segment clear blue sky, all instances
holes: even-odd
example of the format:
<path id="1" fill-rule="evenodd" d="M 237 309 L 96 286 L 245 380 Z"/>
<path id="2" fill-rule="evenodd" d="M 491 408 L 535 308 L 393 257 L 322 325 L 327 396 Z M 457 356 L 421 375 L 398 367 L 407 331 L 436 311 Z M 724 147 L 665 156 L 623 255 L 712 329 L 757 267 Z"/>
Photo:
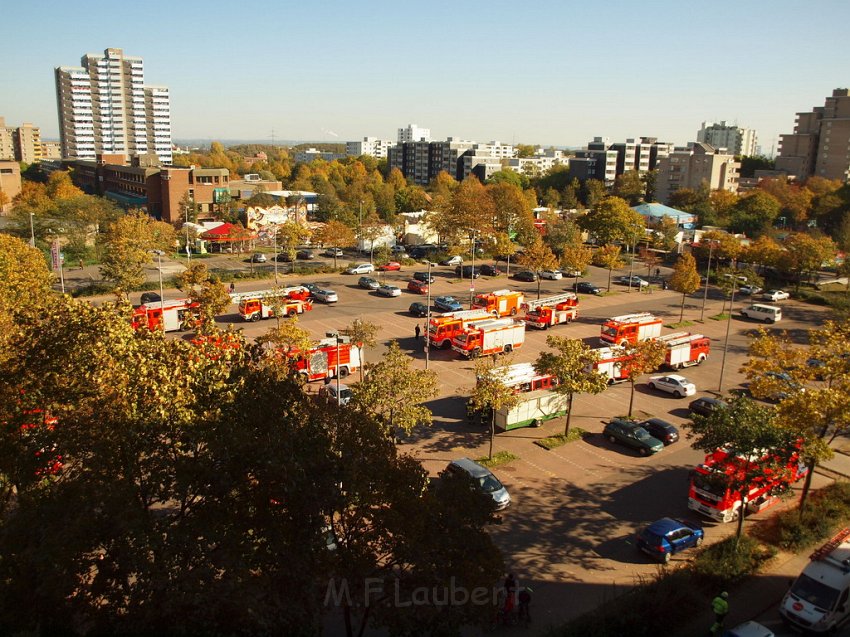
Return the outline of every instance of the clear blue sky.
<path id="1" fill-rule="evenodd" d="M 815 0 L 809 4 L 779 0 L 732 3 L 653 0 L 408 2 L 404 0 L 240 2 L 182 0 L 131 2 L 92 0 L 86 3 L 34 1 L 6 3 L 0 15 L 0 113 L 10 126 L 29 121 L 41 127 L 45 138 L 58 137 L 53 67 L 78 64 L 82 54 L 116 47 L 145 60 L 145 82 L 171 88 L 173 138 L 270 140 L 273 130 L 276 140 L 346 141 L 368 136 L 395 139 L 396 129 L 411 122 L 430 129 L 437 140 L 450 136 L 473 140 L 581 146 L 599 134 L 620 141 L 627 137 L 652 136 L 679 144 L 694 140 L 702 120 L 728 120 L 757 130 L 765 153 L 781 133 L 792 133 L 795 113 L 822 104 L 833 88 L 850 86 L 850 39 L 846 34 L 850 13 L 848 0 Z"/>

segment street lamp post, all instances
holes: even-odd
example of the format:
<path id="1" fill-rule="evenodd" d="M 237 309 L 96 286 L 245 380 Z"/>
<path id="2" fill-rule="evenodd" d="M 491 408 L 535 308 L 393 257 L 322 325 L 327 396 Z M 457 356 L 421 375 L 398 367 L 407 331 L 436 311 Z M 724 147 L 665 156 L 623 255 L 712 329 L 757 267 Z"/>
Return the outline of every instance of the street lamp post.
<path id="1" fill-rule="evenodd" d="M 160 291 L 160 296 L 161 316 L 164 316 L 164 305 L 163 284 L 162 269 L 161 254 L 158 254 L 159 285 Z"/>
<path id="2" fill-rule="evenodd" d="M 189 242 L 189 207 L 187 204 L 186 209 L 186 247 L 187 263 L 187 267 L 189 267 L 191 256 L 191 252 Z"/>
<path id="3" fill-rule="evenodd" d="M 425 355 L 425 368 L 427 371 L 429 367 L 430 349 L 430 339 L 429 334 L 431 310 L 431 269 L 432 265 L 429 257 L 428 261 L 427 280 L 428 280 L 427 287 L 427 305 L 426 318 L 425 341 L 424 347 Z"/>
<path id="4" fill-rule="evenodd" d="M 733 279 L 732 289 L 730 299 L 729 315 L 727 319 L 727 324 L 725 337 L 723 354 L 721 362 L 721 367 L 719 379 L 718 391 L 722 396 L 723 388 L 723 383 L 725 367 L 726 357 L 728 349 L 733 308 L 735 293 L 737 287 L 737 283 L 736 279 Z"/>
<path id="5" fill-rule="evenodd" d="M 630 245 L 630 249 L 631 247 L 629 276 L 628 293 L 630 293 L 632 288 L 633 267 L 634 263 L 634 258 L 635 244 Z"/>
<path id="6" fill-rule="evenodd" d="M 710 268 L 712 256 L 713 248 L 713 241 L 709 241 L 709 253 L 706 274 L 706 278 L 703 301 L 700 320 L 702 322 L 704 319 L 704 313 L 707 300 L 709 282 L 710 274 Z"/>
<path id="7" fill-rule="evenodd" d="M 340 358 L 339 354 L 340 350 L 340 332 L 327 332 L 326 336 L 334 338 L 336 346 L 336 364 L 335 375 L 336 383 L 337 405 L 339 407 L 341 406 L 340 385 Z"/>
<path id="8" fill-rule="evenodd" d="M 30 218 L 31 234 L 31 241 L 30 243 L 33 248 L 35 247 L 34 226 L 33 217 L 34 219 L 34 214 L 35 213 L 31 212 L 29 214 Z"/>
<path id="9" fill-rule="evenodd" d="M 277 236 L 277 226 L 275 223 L 273 235 L 274 243 L 274 272 L 275 284 L 278 285 L 278 259 Z"/>
<path id="10" fill-rule="evenodd" d="M 476 242 L 475 237 L 478 230 L 470 229 L 471 235 L 472 268 L 470 274 L 470 308 L 471 310 L 474 299 L 475 283 L 475 264 Z M 461 263 L 461 273 L 463 267 Z"/>

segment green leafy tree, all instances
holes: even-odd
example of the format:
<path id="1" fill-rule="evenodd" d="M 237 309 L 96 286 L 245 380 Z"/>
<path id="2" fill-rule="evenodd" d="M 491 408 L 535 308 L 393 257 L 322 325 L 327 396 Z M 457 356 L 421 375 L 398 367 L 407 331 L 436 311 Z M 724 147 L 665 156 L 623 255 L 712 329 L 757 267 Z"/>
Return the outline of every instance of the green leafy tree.
<path id="1" fill-rule="evenodd" d="M 792 233 L 786 237 L 782 244 L 783 251 L 780 253 L 777 265 L 783 271 L 793 275 L 796 279 L 796 288 L 799 292 L 799 289 L 804 273 L 816 271 L 820 268 L 822 264 L 832 259 L 835 255 L 836 250 L 834 242 L 827 236 L 814 236 L 804 233 Z"/>
<path id="2" fill-rule="evenodd" d="M 550 374 L 560 380 L 558 385 L 553 388 L 554 391 L 567 397 L 567 409 L 564 434 L 569 435 L 573 400 L 575 393 L 596 394 L 601 393 L 607 386 L 607 379 L 596 371 L 593 366 L 598 359 L 597 353 L 580 340 L 554 336 L 547 336 L 547 344 L 553 351 L 545 351 L 538 355 L 534 365 L 537 372 L 543 374 Z"/>
<path id="3" fill-rule="evenodd" d="M 630 384 L 630 395 L 628 417 L 632 417 L 636 381 L 643 375 L 657 370 L 664 362 L 666 354 L 666 347 L 663 342 L 648 340 L 629 345 L 626 349 L 629 359 L 626 376 Z"/>
<path id="4" fill-rule="evenodd" d="M 610 291 L 612 273 L 613 269 L 622 265 L 622 261 L 620 257 L 621 251 L 620 245 L 607 244 L 596 250 L 593 256 L 593 263 L 598 266 L 606 268 L 608 272 L 607 291 Z"/>
<path id="5" fill-rule="evenodd" d="M 524 253 L 520 254 L 517 260 L 519 264 L 529 269 L 537 275 L 537 297 L 540 298 L 540 293 L 541 281 L 539 275 L 541 271 L 548 270 L 552 270 L 558 268 L 558 260 L 547 245 L 546 245 L 539 236 L 536 241 L 526 249 Z"/>
<path id="6" fill-rule="evenodd" d="M 765 480 L 788 474 L 788 467 L 796 451 L 796 433 L 781 425 L 774 409 L 760 405 L 745 397 L 739 397 L 732 401 L 728 409 L 715 410 L 708 416 L 694 415 L 688 436 L 694 448 L 708 452 L 723 448 L 731 458 L 741 458 L 737 465 L 738 471 L 721 474 L 707 478 L 717 483 L 717 488 L 741 493 L 742 501 L 738 514 L 737 539 L 741 538 L 748 505 L 747 494 L 752 484 Z M 757 462 L 747 461 L 751 458 L 760 458 Z M 764 450 L 771 450 L 767 455 Z"/>
<path id="7" fill-rule="evenodd" d="M 755 190 L 750 194 L 740 199 L 731 212 L 730 225 L 730 230 L 734 232 L 743 232 L 750 236 L 759 236 L 768 230 L 779 216 L 781 204 L 773 195 L 761 190 Z"/>
<path id="8" fill-rule="evenodd" d="M 561 255 L 567 246 L 581 245 L 581 232 L 575 223 L 571 220 L 553 214 L 546 217 L 547 229 L 544 239 L 546 243 L 551 249 L 554 254 Z"/>
<path id="9" fill-rule="evenodd" d="M 472 389 L 470 400 L 475 409 L 482 412 L 490 411 L 489 436 L 489 448 L 488 457 L 492 459 L 495 434 L 495 412 L 502 409 L 510 410 L 520 404 L 522 396 L 516 393 L 513 388 L 506 385 L 506 374 L 508 366 L 512 364 L 512 357 L 502 358 L 488 357 L 476 359 L 474 367 L 476 380 L 476 384 Z"/>
<path id="10" fill-rule="evenodd" d="M 506 257 L 507 261 L 507 275 L 510 276 L 510 266 L 511 258 L 517 253 L 518 247 L 514 241 L 512 241 L 508 234 L 503 232 L 499 232 L 494 235 L 493 240 L 493 252 L 497 255 Z"/>
<path id="11" fill-rule="evenodd" d="M 370 372 L 364 381 L 352 386 L 353 400 L 360 410 L 376 418 L 384 428 L 386 435 L 395 438 L 399 430 L 409 434 L 417 425 L 430 425 L 432 421 L 431 411 L 422 404 L 437 394 L 436 374 L 431 370 L 419 370 L 411 368 L 412 358 L 401 351 L 396 341 L 390 341 L 387 351 L 379 362 L 370 367 Z"/>
<path id="12" fill-rule="evenodd" d="M 193 301 L 199 304 L 198 317 L 202 326 L 213 324 L 216 316 L 224 311 L 232 301 L 226 288 L 218 275 L 211 273 L 203 263 L 195 262 L 175 278 L 176 286 L 182 291 Z"/>
<path id="13" fill-rule="evenodd" d="M 620 242 L 633 246 L 643 236 L 645 225 L 643 217 L 638 213 L 630 208 L 626 201 L 618 197 L 606 197 L 592 210 L 578 219 L 578 226 L 592 234 L 600 244 L 606 244 Z"/>
<path id="14" fill-rule="evenodd" d="M 130 291 L 141 285 L 147 279 L 143 267 L 152 261 L 152 250 L 166 250 L 174 244 L 175 234 L 173 227 L 166 223 L 157 221 L 142 212 L 134 212 L 121 217 L 107 228 L 104 240 L 104 256 L 100 270 L 104 279 L 113 283 L 115 294 L 127 297 Z"/>
<path id="15" fill-rule="evenodd" d="M 380 330 L 380 326 L 365 320 L 358 318 L 353 320 L 351 324 L 339 332 L 349 337 L 351 341 L 361 348 L 361 357 L 360 380 L 363 381 L 363 370 L 366 365 L 365 352 L 365 347 L 374 348 L 377 344 L 377 335 Z"/>
<path id="16" fill-rule="evenodd" d="M 290 261 L 295 261 L 298 246 L 303 244 L 310 239 L 311 234 L 308 229 L 294 222 L 286 222 L 277 226 L 275 230 L 276 234 L 276 240 L 279 253 L 285 255 L 286 259 Z"/>
<path id="17" fill-rule="evenodd" d="M 696 268 L 696 262 L 693 256 L 689 254 L 682 254 L 675 265 L 670 280 L 670 286 L 673 290 L 682 294 L 682 299 L 680 309 L 680 323 L 683 320 L 684 306 L 687 295 L 694 293 L 700 286 L 700 276 Z"/>
<path id="18" fill-rule="evenodd" d="M 594 209 L 607 195 L 607 189 L 604 182 L 594 179 L 587 179 L 582 186 L 583 200 L 587 208 Z"/>
<path id="19" fill-rule="evenodd" d="M 613 191 L 616 196 L 626 200 L 631 207 L 638 204 L 644 199 L 645 193 L 645 185 L 638 171 L 634 170 L 630 170 L 621 174 L 616 177 Z"/>
<path id="20" fill-rule="evenodd" d="M 562 250 L 560 261 L 561 267 L 568 272 L 572 271 L 576 272 L 576 279 L 578 278 L 578 274 L 586 271 L 593 259 L 593 252 L 590 248 L 580 244 L 566 245 Z"/>

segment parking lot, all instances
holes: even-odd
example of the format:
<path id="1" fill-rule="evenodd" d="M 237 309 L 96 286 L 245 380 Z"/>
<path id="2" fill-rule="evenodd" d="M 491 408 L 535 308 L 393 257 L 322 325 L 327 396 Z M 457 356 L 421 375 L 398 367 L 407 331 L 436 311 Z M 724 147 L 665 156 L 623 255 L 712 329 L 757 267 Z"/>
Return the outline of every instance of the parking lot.
<path id="1" fill-rule="evenodd" d="M 575 396 L 572 425 L 590 432 L 584 439 L 547 452 L 532 441 L 564 430 L 562 417 L 538 427 L 514 430 L 497 435 L 495 449 L 513 452 L 519 459 L 493 470 L 508 488 L 514 501 L 492 533 L 512 572 L 534 588 L 537 626 L 562 622 L 593 607 L 622 587 L 632 586 L 640 577 L 653 575 L 659 567 L 636 551 L 632 537 L 643 525 L 662 516 L 692 516 L 687 509 L 688 470 L 702 460 L 703 454 L 690 448 L 684 430 L 681 441 L 648 458 L 604 440 L 601 434 L 606 419 L 627 414 L 630 388 L 627 382 L 609 388 L 597 396 Z M 317 339 L 360 318 L 380 325 L 379 345 L 366 352 L 366 361 L 378 359 L 389 340 L 395 340 L 421 367 L 425 366 L 424 340 L 416 341 L 414 331 L 417 320 L 424 328 L 425 320 L 411 317 L 406 310 L 412 301 L 425 301 L 425 297 L 405 291 L 412 272 L 425 269 L 419 265 L 395 272 L 371 274 L 380 281 L 400 286 L 404 291 L 399 298 L 383 298 L 358 286 L 359 275 L 284 276 L 282 283 L 315 282 L 338 292 L 339 302 L 328 306 L 318 303 L 298 320 Z M 450 460 L 463 456 L 478 458 L 488 454 L 488 428 L 466 423 L 465 401 L 474 383 L 473 364 L 450 351 L 432 351 L 428 366 L 438 374 L 440 395 L 428 403 L 434 416 L 433 427 L 420 429 L 402 441 L 400 449 L 417 457 L 433 475 L 441 471 Z M 532 362 L 543 349 L 548 334 L 579 338 L 597 348 L 600 323 L 608 317 L 639 311 L 653 312 L 668 324 L 678 322 L 682 295 L 653 286 L 651 293 L 612 284 L 611 293 L 601 296 L 580 295 L 579 318 L 571 324 L 555 326 L 549 331 L 527 330 L 525 345 L 515 353 L 513 362 Z M 684 319 L 695 321 L 686 331 L 703 333 L 711 339 L 711 353 L 706 363 L 680 372 L 698 387 L 695 397 L 718 394 L 727 322 L 709 319 L 721 311 L 722 299 L 711 289 L 701 324 L 702 292 L 686 299 Z M 692 400 L 648 389 L 644 380 L 635 385 L 635 416 L 658 416 L 678 426 L 688 421 L 687 404 Z M 722 392 L 742 385 L 741 365 L 747 356 L 748 334 L 762 325 L 737 317 L 731 320 Z M 809 328 L 822 322 L 827 310 L 789 300 L 780 302 L 785 318 L 771 329 L 787 331 L 792 338 L 804 343 Z M 431 296 L 452 295 L 468 306 L 471 281 L 458 281 L 452 267 L 435 267 Z M 523 290 L 528 298 L 537 298 L 537 284 L 512 281 L 504 277 L 475 279 L 474 293 L 504 288 Z M 273 324 L 266 322 L 246 324 L 232 308 L 219 322 L 243 328 L 247 337 L 257 336 Z M 734 525 L 719 525 L 703 520 L 708 543 L 734 531 Z M 542 296 L 570 288 L 574 280 L 542 281 Z M 591 266 L 588 279 L 605 289 L 608 272 Z M 271 287 L 269 283 L 251 282 L 238 291 Z M 815 487 L 826 479 L 815 475 Z M 689 555 L 674 556 L 673 564 Z M 665 326 L 663 334 L 675 331 Z M 746 298 L 735 307 L 751 302 Z"/>

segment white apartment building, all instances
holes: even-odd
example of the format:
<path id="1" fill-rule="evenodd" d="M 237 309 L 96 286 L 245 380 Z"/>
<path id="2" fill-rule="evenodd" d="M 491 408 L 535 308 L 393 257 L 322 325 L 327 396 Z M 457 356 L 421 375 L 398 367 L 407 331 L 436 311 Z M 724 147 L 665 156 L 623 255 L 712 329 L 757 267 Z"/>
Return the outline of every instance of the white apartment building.
<path id="1" fill-rule="evenodd" d="M 293 156 L 295 161 L 299 163 L 307 163 L 319 159 L 329 162 L 344 158 L 345 155 L 340 154 L 329 151 L 321 151 L 313 147 L 296 152 Z"/>
<path id="2" fill-rule="evenodd" d="M 515 150 L 513 146 L 508 144 L 503 144 L 498 141 L 492 141 L 485 144 L 475 144 L 474 148 L 475 154 L 485 156 L 503 158 L 509 158 L 515 156 Z"/>
<path id="3" fill-rule="evenodd" d="M 431 141 L 431 130 L 426 128 L 421 128 L 415 124 L 409 124 L 407 127 L 398 129 L 397 143 L 401 144 L 406 142 Z"/>
<path id="4" fill-rule="evenodd" d="M 171 164 L 171 141 L 170 104 L 167 87 L 146 87 L 144 83 L 144 64 L 142 58 L 125 56 L 122 49 L 108 48 L 103 55 L 87 54 L 82 57 L 80 67 L 56 67 L 55 74 L 62 157 L 94 160 L 96 154 L 123 154 L 128 156 L 156 153 L 163 164 Z"/>
<path id="5" fill-rule="evenodd" d="M 354 141 L 346 142 L 346 155 L 355 157 L 364 156 L 369 156 L 377 158 L 386 158 L 390 148 L 394 146 L 395 142 L 388 140 L 379 139 L 375 137 L 365 137 L 360 141 Z"/>
<path id="6" fill-rule="evenodd" d="M 701 128 L 697 133 L 697 141 L 707 143 L 718 149 L 724 149 L 737 156 L 753 156 L 757 154 L 757 135 L 755 130 L 744 128 L 729 124 L 725 120 L 718 123 L 710 122 L 703 122 Z"/>

